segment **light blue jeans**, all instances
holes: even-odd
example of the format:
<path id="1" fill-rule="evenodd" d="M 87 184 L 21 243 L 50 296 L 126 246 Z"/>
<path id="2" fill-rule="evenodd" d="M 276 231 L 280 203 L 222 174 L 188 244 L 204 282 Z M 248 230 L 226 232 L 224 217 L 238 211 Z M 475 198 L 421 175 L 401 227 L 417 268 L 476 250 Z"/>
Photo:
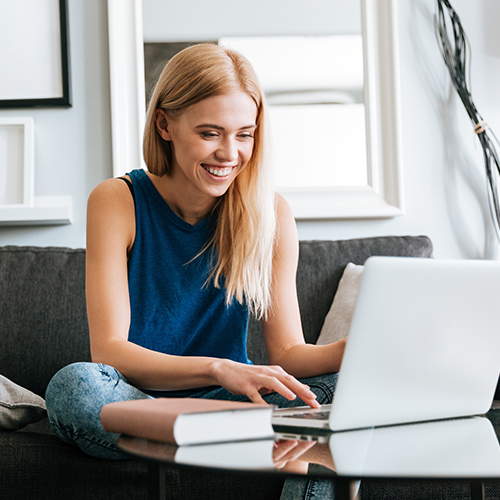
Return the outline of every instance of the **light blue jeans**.
<path id="1" fill-rule="evenodd" d="M 105 404 L 120 401 L 151 398 L 152 397 L 132 385 L 113 367 L 97 363 L 74 363 L 63 368 L 54 375 L 46 390 L 46 401 L 48 416 L 52 427 L 57 436 L 65 442 L 75 444 L 84 452 L 94 457 L 106 459 L 120 459 L 127 458 L 116 448 L 117 435 L 104 430 L 100 420 L 100 411 Z M 333 489 L 330 481 L 304 480 L 286 480 L 282 498 L 291 499 L 299 498 L 308 500 L 333 498 Z M 301 380 L 315 393 L 320 404 L 330 403 L 333 397 L 338 374 L 332 374 Z M 191 396 L 208 399 L 248 401 L 245 396 L 235 396 L 222 387 L 201 390 Z M 267 403 L 281 407 L 290 407 L 304 405 L 300 399 L 290 401 L 276 393 L 263 396 Z"/>

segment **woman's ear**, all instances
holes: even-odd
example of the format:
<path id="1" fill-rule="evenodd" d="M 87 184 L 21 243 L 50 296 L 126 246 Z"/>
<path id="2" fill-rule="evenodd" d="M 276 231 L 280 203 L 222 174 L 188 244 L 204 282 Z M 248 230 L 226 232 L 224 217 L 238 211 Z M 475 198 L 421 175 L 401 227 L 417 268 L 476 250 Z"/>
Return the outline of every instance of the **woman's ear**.
<path id="1" fill-rule="evenodd" d="M 155 114 L 155 118 L 156 128 L 160 136 L 166 141 L 170 141 L 171 137 L 169 127 L 169 120 L 164 110 L 160 109 L 156 109 Z"/>

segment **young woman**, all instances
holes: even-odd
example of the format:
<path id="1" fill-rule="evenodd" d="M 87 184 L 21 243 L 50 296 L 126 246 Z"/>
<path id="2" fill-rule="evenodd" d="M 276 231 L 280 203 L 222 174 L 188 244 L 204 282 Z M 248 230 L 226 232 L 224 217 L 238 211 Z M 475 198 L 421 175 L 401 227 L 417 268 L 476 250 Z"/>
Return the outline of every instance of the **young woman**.
<path id="1" fill-rule="evenodd" d="M 48 386 L 46 398 L 50 421 L 57 435 L 92 455 L 105 458 L 121 458 L 114 445 L 115 436 L 104 431 L 98 416 L 103 405 L 118 400 L 176 396 L 242 400 L 288 406 L 331 402 L 336 378 L 339 369 L 345 342 L 322 346 L 306 345 L 302 334 L 295 282 L 298 254 L 298 240 L 293 215 L 285 200 L 273 192 L 271 169 L 268 160 L 267 116 L 263 94 L 250 63 L 240 54 L 213 44 L 200 44 L 181 51 L 167 64 L 158 81 L 148 109 L 144 139 L 144 155 L 148 170 L 135 170 L 122 178 L 106 180 L 94 189 L 88 201 L 87 267 L 86 292 L 93 363 L 77 363 L 61 369 Z M 270 366 L 254 366 L 246 356 L 246 335 L 249 313 L 261 318 Z M 296 133 L 301 124 L 290 124 Z"/>

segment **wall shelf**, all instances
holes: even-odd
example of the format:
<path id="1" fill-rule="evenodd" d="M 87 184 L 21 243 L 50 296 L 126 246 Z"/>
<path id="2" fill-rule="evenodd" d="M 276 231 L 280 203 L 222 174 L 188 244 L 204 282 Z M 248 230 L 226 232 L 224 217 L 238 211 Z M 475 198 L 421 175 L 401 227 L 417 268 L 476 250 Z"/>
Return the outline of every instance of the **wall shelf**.
<path id="1" fill-rule="evenodd" d="M 68 196 L 57 196 L 55 197 L 34 197 L 34 201 L 33 205 L 29 206 L 22 204 L 14 204 L 0 205 L 0 226 L 54 225 L 59 225 L 70 224 L 72 220 L 72 197 Z"/>

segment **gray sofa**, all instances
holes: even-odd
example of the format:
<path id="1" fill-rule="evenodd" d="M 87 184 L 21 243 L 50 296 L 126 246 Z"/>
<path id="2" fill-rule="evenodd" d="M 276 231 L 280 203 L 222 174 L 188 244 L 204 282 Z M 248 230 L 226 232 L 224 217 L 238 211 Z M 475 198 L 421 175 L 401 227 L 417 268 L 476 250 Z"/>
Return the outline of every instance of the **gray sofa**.
<path id="1" fill-rule="evenodd" d="M 58 369 L 72 362 L 90 360 L 84 289 L 85 252 L 81 249 L 24 247 L 0 247 L 0 375 L 43 397 L 48 381 Z M 87 456 L 74 447 L 61 442 L 51 431 L 47 418 L 43 419 L 15 431 L 0 431 L 0 497 L 12 500 L 47 499 L 139 500 L 147 498 L 148 471 L 146 464 L 133 460 L 114 462 L 97 460 Z M 314 342 L 318 336 L 344 268 L 349 261 L 361 265 L 370 255 L 432 256 L 432 245 L 427 237 L 382 237 L 340 241 L 304 241 L 300 243 L 300 258 L 297 281 L 305 337 L 308 342 Z M 238 474 L 213 474 L 182 470 L 168 472 L 167 482 L 170 499 L 235 498 L 239 499 L 252 498 L 266 499 L 278 498 L 283 479 L 272 477 L 260 478 Z M 405 498 L 417 489 L 411 484 L 386 485 L 365 483 L 363 487 L 364 498 Z M 265 363 L 267 359 L 259 324 L 251 323 L 249 334 L 249 354 L 255 363 Z M 467 498 L 468 484 L 453 486 L 456 495 L 452 498 Z M 436 498 L 447 498 L 440 485 L 435 485 Z M 416 498 L 426 498 L 420 484 Z"/>

